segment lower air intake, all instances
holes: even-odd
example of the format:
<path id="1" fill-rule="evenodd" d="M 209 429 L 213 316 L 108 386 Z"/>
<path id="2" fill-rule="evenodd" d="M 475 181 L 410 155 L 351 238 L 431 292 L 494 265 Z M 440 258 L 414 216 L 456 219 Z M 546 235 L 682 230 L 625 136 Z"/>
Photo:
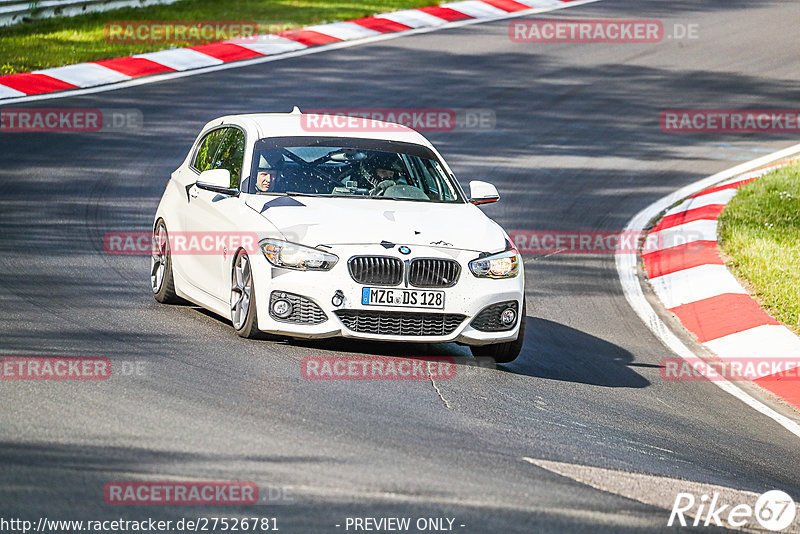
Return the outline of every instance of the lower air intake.
<path id="1" fill-rule="evenodd" d="M 378 311 L 364 310 L 337 310 L 335 313 L 348 329 L 360 333 L 416 337 L 427 336 L 442 336 L 452 334 L 464 320 L 466 316 L 459 314 L 428 313 Z"/>

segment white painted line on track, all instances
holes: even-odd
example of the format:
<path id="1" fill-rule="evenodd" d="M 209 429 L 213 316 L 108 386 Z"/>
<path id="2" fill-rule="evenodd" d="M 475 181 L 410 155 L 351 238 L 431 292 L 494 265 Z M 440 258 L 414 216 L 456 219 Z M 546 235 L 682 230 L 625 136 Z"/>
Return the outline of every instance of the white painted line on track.
<path id="1" fill-rule="evenodd" d="M 679 494 L 692 494 L 700 501 L 702 495 L 715 496 L 715 509 L 721 511 L 742 504 L 754 505 L 760 495 L 754 492 L 731 487 L 644 473 L 639 473 L 526 457 L 521 460 L 540 468 L 598 490 L 625 498 L 664 510 L 672 510 Z M 709 516 L 709 505 L 704 506 L 694 506 L 684 512 L 689 528 L 697 521 L 699 527 L 709 527 L 713 529 L 718 526 L 712 516 Z M 751 516 L 739 530 L 750 532 L 766 530 Z M 799 532 L 800 527 L 796 523 L 781 531 L 787 534 Z M 725 526 L 732 527 L 724 521 L 728 514 L 722 513 L 719 520 Z M 666 526 L 671 514 L 665 513 L 663 526 Z M 800 517 L 800 504 L 795 504 L 796 514 Z M 680 530 L 679 522 L 676 517 L 674 528 Z"/>

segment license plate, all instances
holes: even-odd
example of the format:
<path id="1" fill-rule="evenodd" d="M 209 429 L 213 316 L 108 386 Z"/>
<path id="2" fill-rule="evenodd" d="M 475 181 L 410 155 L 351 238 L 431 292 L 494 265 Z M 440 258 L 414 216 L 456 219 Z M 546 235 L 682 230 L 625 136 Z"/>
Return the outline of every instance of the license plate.
<path id="1" fill-rule="evenodd" d="M 364 287 L 362 290 L 362 305 L 368 305 L 437 309 L 444 309 L 445 291 L 394 289 Z"/>

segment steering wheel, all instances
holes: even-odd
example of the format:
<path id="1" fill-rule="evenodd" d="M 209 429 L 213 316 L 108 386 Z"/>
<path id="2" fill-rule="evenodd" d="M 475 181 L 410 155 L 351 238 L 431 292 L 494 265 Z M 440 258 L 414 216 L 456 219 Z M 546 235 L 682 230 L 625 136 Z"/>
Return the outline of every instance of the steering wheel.
<path id="1" fill-rule="evenodd" d="M 375 186 L 370 192 L 370 196 L 382 196 L 385 194 L 386 190 L 398 184 L 393 180 L 388 179 L 382 181 Z"/>

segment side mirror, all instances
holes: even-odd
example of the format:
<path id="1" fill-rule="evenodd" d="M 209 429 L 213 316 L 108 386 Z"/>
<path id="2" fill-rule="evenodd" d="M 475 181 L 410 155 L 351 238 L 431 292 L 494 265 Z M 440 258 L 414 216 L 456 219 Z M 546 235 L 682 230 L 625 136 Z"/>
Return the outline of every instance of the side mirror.
<path id="1" fill-rule="evenodd" d="M 235 195 L 239 193 L 239 189 L 230 187 L 231 178 L 230 173 L 227 169 L 214 169 L 204 171 L 199 175 L 196 184 L 197 187 L 205 190 L 230 195 Z"/>
<path id="2" fill-rule="evenodd" d="M 500 198 L 499 194 L 495 186 L 487 182 L 479 181 L 472 181 L 469 183 L 470 189 L 470 202 L 476 205 L 486 204 L 498 201 Z"/>

